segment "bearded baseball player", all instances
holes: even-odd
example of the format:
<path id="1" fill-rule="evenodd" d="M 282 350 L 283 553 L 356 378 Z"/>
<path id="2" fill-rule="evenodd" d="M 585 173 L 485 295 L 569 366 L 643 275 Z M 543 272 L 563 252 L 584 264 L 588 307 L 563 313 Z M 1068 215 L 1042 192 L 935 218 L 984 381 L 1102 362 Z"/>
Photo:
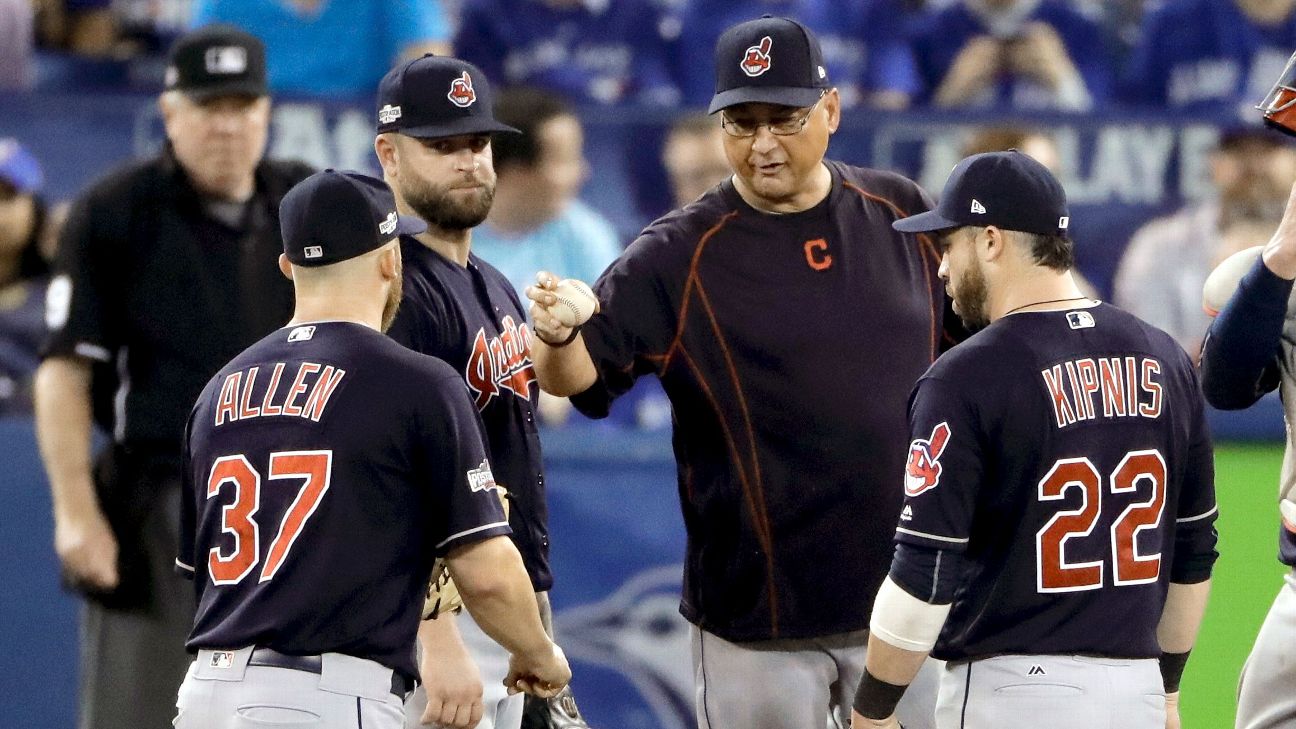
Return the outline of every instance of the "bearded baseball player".
<path id="1" fill-rule="evenodd" d="M 405 288 L 402 305 L 389 334 L 397 341 L 418 352 L 441 358 L 457 371 L 482 418 L 498 486 L 507 493 L 512 538 L 521 553 L 547 629 L 553 632 L 547 593 L 553 583 L 548 561 L 549 543 L 544 476 L 535 412 L 538 392 L 530 352 L 532 334 L 514 288 L 503 274 L 471 252 L 471 230 L 483 221 L 490 209 L 496 182 L 490 145 L 491 135 L 517 133 L 494 118 L 489 82 L 475 66 L 455 58 L 428 56 L 397 66 L 379 84 L 376 154 L 401 210 L 428 221 L 426 232 L 400 237 L 405 263 Z M 410 721 L 436 721 L 452 727 L 495 727 L 495 712 L 504 698 L 502 680 L 507 670 L 507 658 L 470 620 L 442 614 L 422 636 L 422 687 L 410 705 Z M 528 701 L 526 727 L 586 728 L 569 690 L 550 702 Z M 453 720 L 465 706 L 477 718 L 468 723 Z M 488 675 L 491 692 L 483 696 L 482 674 Z"/>
<path id="2" fill-rule="evenodd" d="M 198 608 L 186 647 L 198 653 L 179 692 L 175 725 L 181 729 L 231 729 L 256 725 L 396 729 L 404 724 L 404 704 L 417 676 L 412 649 L 434 557 L 444 556 L 467 605 L 512 656 L 508 680 L 513 689 L 554 695 L 571 677 L 564 656 L 543 631 L 533 593 L 497 496 L 476 412 L 456 372 L 441 361 L 408 350 L 383 335 L 401 299 L 401 254 L 397 236 L 423 231 L 422 221 L 397 215 L 394 198 L 382 180 L 329 170 L 309 177 L 286 194 L 280 210 L 285 252 L 279 266 L 293 281 L 296 297 L 293 320 L 237 356 L 208 383 L 188 419 L 184 452 L 185 493 L 177 568 L 194 579 Z"/>
<path id="3" fill-rule="evenodd" d="M 1178 726 L 1178 684 L 1205 607 L 1216 546 L 1212 453 L 1194 363 L 1169 335 L 1119 309 L 1084 297 L 1072 277 L 1073 254 L 1065 192 L 1046 167 L 1019 151 L 969 156 L 952 171 L 937 209 L 893 223 L 897 230 L 938 234 L 942 256 L 939 272 L 962 319 L 979 333 L 940 357 L 915 387 L 909 402 L 910 443 L 905 472 L 905 493 L 891 569 L 874 602 L 866 668 L 856 699 L 852 727 L 898 727 L 894 708 L 928 653 L 946 661 L 936 716 L 939 729 L 994 729 L 1012 727 L 1159 729 Z"/>
<path id="4" fill-rule="evenodd" d="M 1296 433 L 1292 429 L 1296 419 L 1296 315 L 1291 291 L 1296 274 L 1296 187 L 1292 191 L 1280 226 L 1209 329 L 1203 348 L 1201 362 L 1203 388 L 1208 402 L 1220 409 L 1242 409 L 1254 404 L 1263 394 L 1279 389 L 1287 422 L 1287 446 L 1279 484 L 1279 558 L 1283 564 L 1296 567 Z M 1237 729 L 1260 729 L 1292 726 L 1296 721 L 1296 699 L 1291 690 L 1296 684 L 1296 662 L 1293 658 L 1293 641 L 1296 637 L 1296 574 L 1287 574 L 1256 639 L 1239 683 Z"/>

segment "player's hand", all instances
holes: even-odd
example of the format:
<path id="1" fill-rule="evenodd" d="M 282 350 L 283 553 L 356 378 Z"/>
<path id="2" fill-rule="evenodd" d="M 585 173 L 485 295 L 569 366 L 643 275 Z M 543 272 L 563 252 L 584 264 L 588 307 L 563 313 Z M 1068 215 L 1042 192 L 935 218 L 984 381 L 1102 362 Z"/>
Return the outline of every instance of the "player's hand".
<path id="1" fill-rule="evenodd" d="M 561 278 L 547 271 L 541 271 L 536 274 L 536 284 L 526 287 L 524 293 L 531 302 L 529 310 L 534 332 L 544 343 L 560 343 L 566 341 L 572 332 L 572 328 L 561 323 L 551 311 L 550 307 L 557 303 L 556 289 Z M 596 300 L 595 313 L 601 309 Z"/>
<path id="2" fill-rule="evenodd" d="M 541 698 L 551 698 L 561 691 L 571 680 L 571 671 L 564 653 L 557 644 L 550 642 L 550 650 L 538 656 L 511 656 L 508 674 L 504 681 L 510 695 L 521 691 Z"/>
<path id="3" fill-rule="evenodd" d="M 449 651 L 445 652 L 424 650 L 420 660 L 420 675 L 427 694 L 427 705 L 420 720 L 422 724 L 457 729 L 470 729 L 479 723 L 483 714 L 483 685 L 478 667 L 466 652 Z"/>
<path id="4" fill-rule="evenodd" d="M 74 584 L 97 590 L 111 590 L 119 585 L 118 561 L 118 544 L 108 522 L 97 507 L 74 513 L 56 514 L 54 540 L 56 553 L 60 560 L 65 574 Z"/>
<path id="5" fill-rule="evenodd" d="M 873 719 L 867 718 L 856 711 L 852 711 L 851 729 L 903 729 L 894 714 L 884 719 Z"/>
<path id="6" fill-rule="evenodd" d="M 942 107 L 961 106 L 990 86 L 999 72 L 1002 62 L 1000 42 L 988 36 L 979 36 L 971 39 L 959 52 L 934 96 L 935 104 Z"/>
<path id="7" fill-rule="evenodd" d="M 1293 185 L 1281 222 L 1263 251 L 1262 256 L 1266 266 L 1275 274 L 1285 279 L 1296 279 L 1296 185 Z"/>
<path id="8" fill-rule="evenodd" d="M 1166 720 L 1165 729 L 1180 729 L 1181 725 L 1179 713 L 1179 704 L 1180 692 L 1176 691 L 1171 693 L 1166 694 Z"/>

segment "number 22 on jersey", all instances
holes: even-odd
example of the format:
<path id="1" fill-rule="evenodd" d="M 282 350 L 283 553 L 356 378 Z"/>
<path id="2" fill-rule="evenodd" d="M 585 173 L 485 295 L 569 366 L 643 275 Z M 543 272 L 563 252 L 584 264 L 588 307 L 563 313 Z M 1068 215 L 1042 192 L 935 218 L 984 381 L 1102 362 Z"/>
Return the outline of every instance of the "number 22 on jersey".
<path id="1" fill-rule="evenodd" d="M 1071 492 L 1081 495 L 1080 505 L 1076 509 L 1059 511 L 1036 534 L 1037 591 L 1043 594 L 1100 589 L 1104 583 L 1104 560 L 1068 563 L 1065 552 L 1069 541 L 1109 537 L 1112 559 L 1112 583 L 1117 586 L 1153 583 L 1160 577 L 1161 553 L 1139 554 L 1136 542 L 1139 532 L 1159 527 L 1164 509 L 1167 468 L 1164 459 L 1157 449 L 1128 452 L 1108 478 L 1111 494 L 1135 493 L 1137 498 L 1147 496 L 1127 506 L 1115 519 L 1108 535 L 1092 536 L 1101 513 L 1104 492 L 1102 479 L 1096 467 L 1087 458 L 1059 459 L 1038 484 L 1038 499 L 1042 502 L 1063 500 Z"/>
<path id="2" fill-rule="evenodd" d="M 261 475 L 242 454 L 220 457 L 213 463 L 207 483 L 206 497 L 210 499 L 220 494 L 223 488 L 233 488 L 235 500 L 222 507 L 221 532 L 233 535 L 233 549 L 225 554 L 218 546 L 210 549 L 208 559 L 209 575 L 215 585 L 237 584 L 253 571 L 261 559 L 259 524 L 252 518 L 260 508 L 262 481 Z M 273 578 L 287 557 L 303 527 L 314 513 L 331 482 L 332 450 L 278 452 L 270 454 L 268 480 L 300 480 L 296 497 L 285 512 L 265 559 L 258 581 L 265 582 Z"/>

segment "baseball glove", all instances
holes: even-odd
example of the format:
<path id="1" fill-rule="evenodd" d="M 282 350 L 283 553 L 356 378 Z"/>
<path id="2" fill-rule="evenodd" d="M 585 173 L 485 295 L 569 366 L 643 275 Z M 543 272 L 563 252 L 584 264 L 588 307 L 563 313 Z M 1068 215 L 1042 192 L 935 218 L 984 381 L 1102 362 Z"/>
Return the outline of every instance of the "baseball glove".
<path id="1" fill-rule="evenodd" d="M 422 612 L 422 619 L 427 620 L 437 619 L 440 615 L 450 613 L 458 614 L 464 606 L 461 595 L 450 574 L 447 559 L 437 558 L 433 567 Z M 510 511 L 507 492 L 501 487 L 496 487 L 495 491 L 501 503 L 506 521 Z"/>
<path id="2" fill-rule="evenodd" d="M 525 706 L 521 729 L 591 729 L 584 719 L 568 686 L 555 696 L 549 699 L 544 699 L 529 695 L 525 696 Z"/>

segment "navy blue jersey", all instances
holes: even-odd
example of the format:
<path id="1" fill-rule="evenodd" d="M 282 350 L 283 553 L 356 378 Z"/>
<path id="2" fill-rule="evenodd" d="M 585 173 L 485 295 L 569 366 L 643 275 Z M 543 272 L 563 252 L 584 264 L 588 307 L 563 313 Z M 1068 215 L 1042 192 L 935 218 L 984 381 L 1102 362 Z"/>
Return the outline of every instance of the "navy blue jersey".
<path id="1" fill-rule="evenodd" d="M 413 350 L 442 359 L 458 372 L 480 412 L 498 485 L 506 491 L 512 507 L 509 516 L 514 538 L 535 591 L 549 590 L 553 582 L 549 566 L 549 543 L 542 457 L 534 412 L 539 392 L 531 357 L 531 331 L 513 286 L 501 272 L 471 253 L 466 267 L 449 260 L 412 237 L 401 237 L 404 272 L 402 304 L 388 335 Z"/>
<path id="2" fill-rule="evenodd" d="M 434 559 L 456 547 L 509 532 L 488 465 L 478 417 L 457 374 L 442 362 L 412 352 L 362 324 L 327 322 L 279 329 L 238 356 L 206 386 L 190 417 L 185 448 L 186 503 L 182 511 L 179 569 L 194 575 L 199 605 L 187 646 L 190 650 L 258 645 L 298 655 L 337 652 L 374 660 L 415 677 L 413 647 L 424 595 Z"/>
<path id="3" fill-rule="evenodd" d="M 1088 654 L 1130 658 L 1158 657 L 1161 651 L 1155 636 L 1170 581 L 1198 582 L 1209 577 L 1215 546 L 1213 459 L 1195 367 L 1173 338 L 1117 308 L 1104 304 L 1071 311 L 1020 313 L 1004 317 L 942 357 L 916 385 L 910 404 L 911 441 L 905 472 L 905 502 L 895 540 L 918 547 L 962 552 L 967 567 L 934 655 L 947 661 L 999 654 Z"/>
<path id="4" fill-rule="evenodd" d="M 928 238 L 894 232 L 893 220 L 929 209 L 929 201 L 915 184 L 897 175 L 828 162 L 833 179 L 830 194 L 814 208 L 791 214 L 766 214 L 748 206 L 727 180 L 694 203 L 651 224 L 594 285 L 603 309 L 584 326 L 584 338 L 600 378 L 571 401 L 586 414 L 597 417 L 642 374 L 657 374 L 672 404 L 679 489 L 688 538 L 682 614 L 703 628 L 733 641 L 821 636 L 867 628 L 869 601 L 843 598 L 877 590 L 891 562 L 893 523 L 902 498 L 893 481 L 903 466 L 905 401 L 914 383 L 936 357 L 942 341 L 945 296 L 937 274 L 938 257 Z"/>

